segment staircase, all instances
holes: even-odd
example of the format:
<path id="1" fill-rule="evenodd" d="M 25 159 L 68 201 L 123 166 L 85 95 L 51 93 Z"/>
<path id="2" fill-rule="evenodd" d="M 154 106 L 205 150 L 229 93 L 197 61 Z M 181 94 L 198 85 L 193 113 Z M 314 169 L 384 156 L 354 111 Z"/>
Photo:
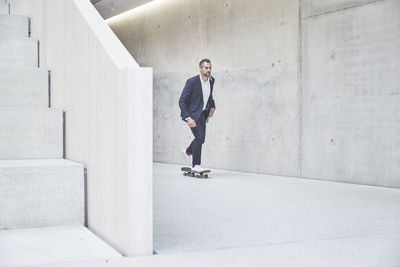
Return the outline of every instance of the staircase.
<path id="1" fill-rule="evenodd" d="M 9 15 L 9 3 L 1 3 L 0 28 L 0 172 L 0 230 L 67 225 L 84 225 L 84 169 L 82 165 L 63 159 L 63 111 L 49 106 L 49 71 L 39 67 L 39 41 L 29 37 L 30 19 L 25 16 Z"/>
<path id="2" fill-rule="evenodd" d="M 15 265 L 33 265 L 72 260 L 92 258 L 100 258 L 104 256 L 120 257 L 117 253 L 92 234 L 84 225 L 85 219 L 85 200 L 84 165 L 65 159 L 64 142 L 64 111 L 50 106 L 50 71 L 40 66 L 39 41 L 30 37 L 30 17 L 10 14 L 12 6 L 4 0 L 0 0 L 0 266 Z M 63 249 L 49 254 L 56 246 L 53 242 L 62 242 L 62 237 L 71 239 L 64 244 Z M 75 246 L 85 248 L 71 254 Z M 40 254 L 44 254 L 39 263 L 34 261 Z M 50 232 L 48 240 L 38 240 Z M 101 248 L 97 254 L 95 244 Z M 29 236 L 33 237 L 29 242 L 25 240 Z M 85 247 L 86 240 L 91 240 Z M 71 250 L 66 247 L 70 243 Z M 64 256 L 70 254 L 70 258 Z"/>

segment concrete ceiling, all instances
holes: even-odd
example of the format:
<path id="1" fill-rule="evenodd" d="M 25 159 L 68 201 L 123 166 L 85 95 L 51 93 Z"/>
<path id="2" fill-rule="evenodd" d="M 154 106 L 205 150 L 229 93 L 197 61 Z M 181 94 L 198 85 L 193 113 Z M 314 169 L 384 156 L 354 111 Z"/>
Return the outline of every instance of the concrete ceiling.
<path id="1" fill-rule="evenodd" d="M 144 4 L 153 1 L 151 0 L 91 0 L 95 7 L 105 20 L 106 19 L 107 19 L 114 16 L 134 8 Z"/>

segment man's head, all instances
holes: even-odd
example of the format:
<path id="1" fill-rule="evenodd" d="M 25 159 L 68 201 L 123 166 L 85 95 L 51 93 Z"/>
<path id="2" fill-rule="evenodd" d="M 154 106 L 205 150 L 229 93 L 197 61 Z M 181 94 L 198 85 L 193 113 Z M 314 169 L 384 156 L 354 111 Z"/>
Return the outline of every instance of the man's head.
<path id="1" fill-rule="evenodd" d="M 209 59 L 205 58 L 206 59 L 202 59 L 199 63 L 200 71 L 202 75 L 206 77 L 210 77 L 211 73 L 211 67 L 212 69 L 211 61 Z"/>

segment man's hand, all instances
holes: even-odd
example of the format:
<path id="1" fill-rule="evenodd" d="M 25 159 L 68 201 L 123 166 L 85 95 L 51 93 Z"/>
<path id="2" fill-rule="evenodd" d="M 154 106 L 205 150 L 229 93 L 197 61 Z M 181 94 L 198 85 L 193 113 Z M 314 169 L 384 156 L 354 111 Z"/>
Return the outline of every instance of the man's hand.
<path id="1" fill-rule="evenodd" d="M 192 128 L 196 127 L 196 125 L 195 121 L 191 118 L 189 118 L 188 120 L 187 118 L 187 123 L 190 128 Z"/>
<path id="2" fill-rule="evenodd" d="M 210 111 L 209 116 L 207 117 L 211 118 L 213 116 L 215 109 L 216 108 L 211 108 Z"/>

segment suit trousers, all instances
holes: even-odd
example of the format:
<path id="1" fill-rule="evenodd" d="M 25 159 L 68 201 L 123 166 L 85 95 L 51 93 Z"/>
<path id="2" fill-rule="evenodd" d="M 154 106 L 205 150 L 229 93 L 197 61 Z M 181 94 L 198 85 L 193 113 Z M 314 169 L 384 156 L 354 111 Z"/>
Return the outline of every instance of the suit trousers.
<path id="1" fill-rule="evenodd" d="M 199 118 L 196 122 L 196 127 L 192 128 L 191 129 L 192 132 L 195 138 L 194 139 L 186 150 L 186 152 L 190 153 L 193 157 L 193 161 L 192 164 L 195 165 L 200 165 L 201 163 L 201 155 L 202 145 L 203 145 L 205 141 L 206 127 L 206 111 L 203 111 L 200 116 Z"/>

